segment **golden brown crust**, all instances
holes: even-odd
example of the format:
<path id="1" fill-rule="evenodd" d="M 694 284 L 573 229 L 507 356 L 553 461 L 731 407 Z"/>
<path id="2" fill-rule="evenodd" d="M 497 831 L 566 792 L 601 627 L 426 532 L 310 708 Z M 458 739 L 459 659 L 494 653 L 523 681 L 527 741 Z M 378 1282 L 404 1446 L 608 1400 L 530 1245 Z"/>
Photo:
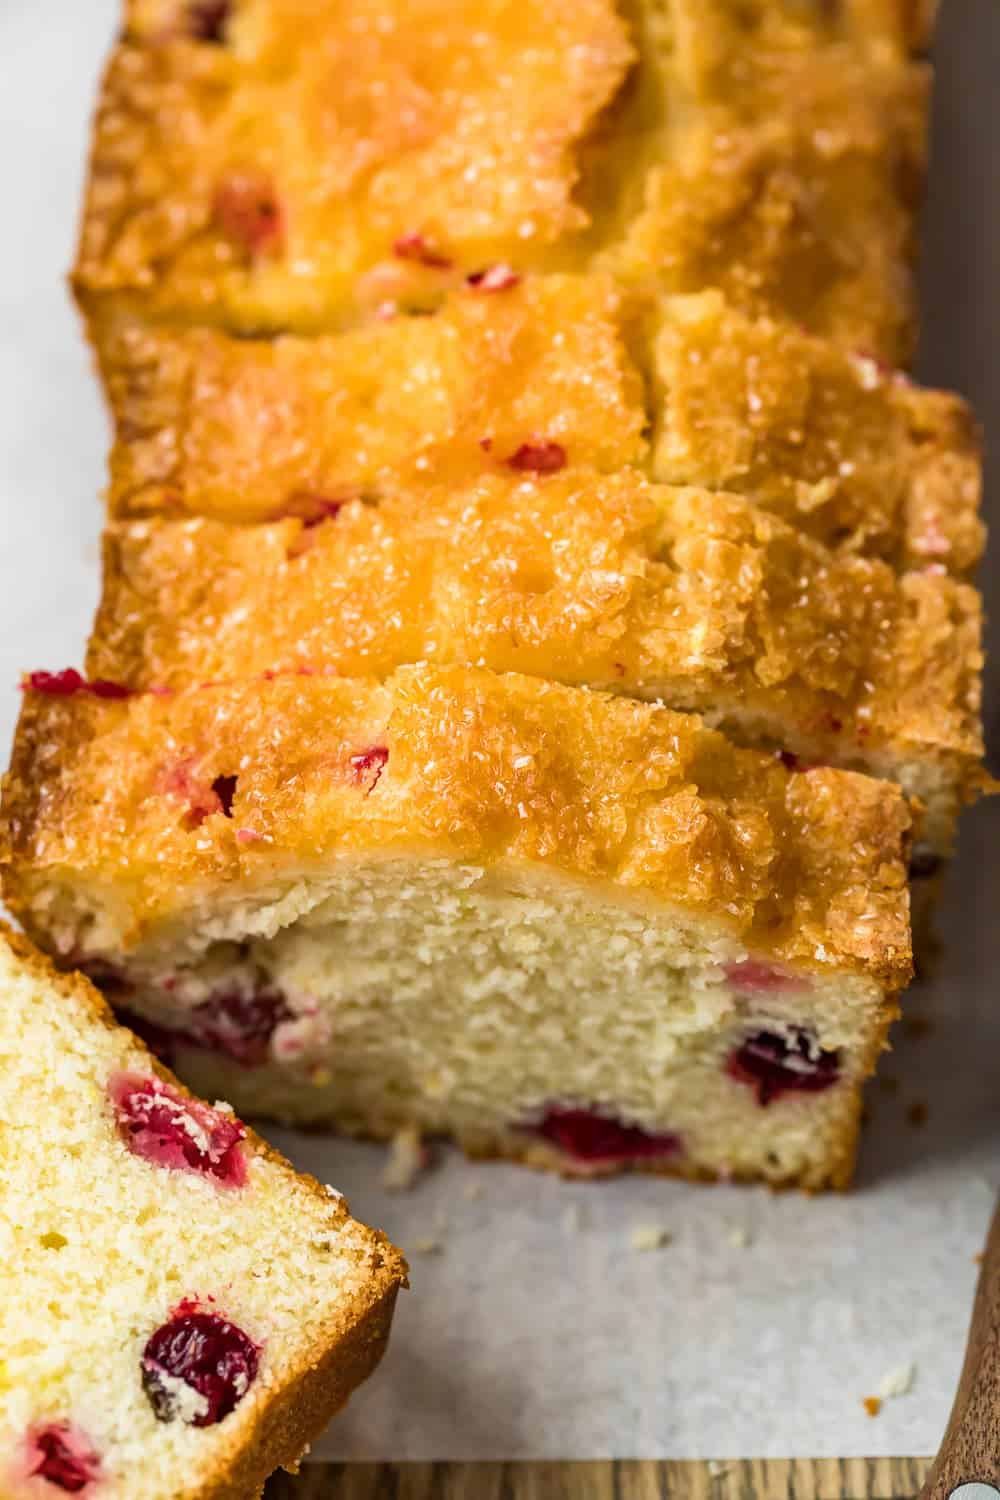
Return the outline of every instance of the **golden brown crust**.
<path id="1" fill-rule="evenodd" d="M 979 716 L 980 612 L 976 590 L 942 575 L 896 575 L 883 562 L 832 554 L 737 497 L 651 485 L 632 471 L 609 477 L 571 470 L 540 479 L 494 474 L 473 484 L 404 488 L 373 505 L 354 500 L 317 525 L 314 516 L 245 529 L 207 521 L 120 523 L 105 538 L 105 591 L 88 654 L 89 675 L 137 687 L 182 687 L 303 667 L 379 677 L 424 658 L 443 665 L 468 663 L 663 700 L 671 707 L 709 714 L 738 740 L 777 745 L 808 760 L 877 770 L 920 795 L 931 778 L 948 805 L 946 824 L 978 783 L 982 744 Z"/>
<path id="2" fill-rule="evenodd" d="M 127 329 L 105 346 L 104 377 L 117 429 L 111 461 L 110 507 L 114 513 L 187 512 L 240 521 L 271 519 L 308 496 L 342 497 L 381 489 L 388 480 L 439 481 L 493 471 L 509 473 L 508 461 L 526 441 L 558 441 L 573 462 L 608 471 L 642 461 L 647 445 L 642 434 L 647 420 L 639 374 L 628 355 L 619 328 L 621 298 L 608 277 L 529 278 L 497 294 L 456 291 L 433 317 L 398 317 L 336 336 L 237 341 L 210 330 Z"/>
<path id="3" fill-rule="evenodd" d="M 268 1477 L 278 1468 L 295 1469 L 312 1442 L 320 1435 L 332 1417 L 344 1407 L 356 1388 L 372 1374 L 385 1352 L 400 1283 L 399 1279 L 383 1278 L 381 1294 L 364 1309 L 336 1344 L 327 1349 L 314 1364 L 303 1368 L 269 1404 L 256 1428 L 252 1452 L 234 1453 L 216 1485 L 187 1496 L 179 1496 L 177 1500 L 245 1500 L 259 1491 Z"/>
<path id="4" fill-rule="evenodd" d="M 906 875 L 909 816 L 897 787 L 827 768 L 791 775 L 773 755 L 737 749 L 697 720 L 634 701 L 473 669 L 407 668 L 386 681 L 296 676 L 110 702 L 82 693 L 66 699 L 28 692 L 4 796 L 6 894 L 13 910 L 52 946 L 64 943 L 67 903 L 76 911 L 70 944 L 87 942 L 88 912 L 105 922 L 104 940 L 131 949 L 164 934 L 223 888 L 248 898 L 284 872 L 321 869 L 324 859 L 418 853 L 447 859 L 534 865 L 586 882 L 613 899 L 660 901 L 729 932 L 755 951 L 813 970 L 838 969 L 869 976 L 891 991 L 906 981 L 910 970 Z M 206 794 L 217 777 L 237 777 L 230 815 L 204 813 Z"/>
<path id="5" fill-rule="evenodd" d="M 905 8 L 861 0 L 840 7 L 674 3 L 637 9 L 630 39 L 611 0 L 486 6 L 467 0 L 381 0 L 357 13 L 342 0 L 236 3 L 221 44 L 186 39 L 148 2 L 132 5 L 130 33 L 109 64 L 95 128 L 88 193 L 74 283 L 100 343 L 121 319 L 210 323 L 243 331 L 346 327 L 388 301 L 427 308 L 466 275 L 502 262 L 523 270 L 583 270 L 598 261 L 625 277 L 681 292 L 721 284 L 740 306 L 796 319 L 846 345 L 862 343 L 899 362 L 911 347 L 911 222 L 923 165 L 927 75 L 908 59 Z"/>
<path id="6" fill-rule="evenodd" d="M 648 360 L 653 424 L 650 470 L 656 479 L 740 491 L 829 546 L 884 557 L 902 568 L 943 568 L 960 575 L 974 568 L 982 552 L 985 531 L 979 513 L 981 466 L 979 435 L 967 405 L 956 395 L 919 388 L 863 351 L 844 352 L 792 326 L 763 319 L 751 322 L 712 293 L 664 303 Z"/>
<path id="7" fill-rule="evenodd" d="M 648 170 L 642 207 L 623 227 L 622 238 L 595 259 L 629 282 L 673 293 L 692 293 L 715 287 L 744 312 L 789 320 L 848 349 L 867 348 L 892 364 L 905 364 L 912 352 L 913 296 L 909 265 L 913 255 L 913 226 L 923 181 L 929 75 L 921 65 L 875 64 L 846 47 L 822 55 L 780 50 L 750 63 L 737 46 L 727 60 L 718 101 L 705 109 Z"/>
<path id="8" fill-rule="evenodd" d="M 738 491 L 830 547 L 885 558 L 899 567 L 968 572 L 981 553 L 979 437 L 961 398 L 915 387 L 864 356 L 847 353 L 785 324 L 746 318 L 714 292 L 691 298 L 622 298 L 607 277 L 530 277 L 494 296 L 457 291 L 433 317 L 396 319 L 331 337 L 236 340 L 210 330 L 128 329 L 105 343 L 104 375 L 117 430 L 111 461 L 110 507 L 114 514 L 187 513 L 240 521 L 270 520 L 310 498 L 380 493 L 389 485 L 459 482 L 483 474 L 510 473 L 509 460 L 525 442 L 558 442 L 569 464 L 613 472 L 630 465 L 665 481 Z"/>
<path id="9" fill-rule="evenodd" d="M 353 1221 L 352 1232 L 363 1243 L 367 1274 L 363 1287 L 328 1333 L 324 1348 L 315 1348 L 266 1405 L 252 1427 L 236 1433 L 220 1458 L 217 1482 L 177 1496 L 179 1500 L 240 1500 L 260 1490 L 268 1476 L 279 1466 L 294 1466 L 310 1443 L 375 1367 L 386 1347 L 397 1291 L 406 1284 L 407 1263 L 385 1236 Z M 120 1027 L 102 996 L 81 973 L 61 971 L 25 937 L 0 921 L 0 940 L 38 983 L 83 1007 L 91 1021 L 128 1039 L 129 1048 L 146 1052 L 148 1069 L 189 1099 L 194 1097 L 167 1067 L 146 1050 L 140 1040 Z M 342 1228 L 350 1219 L 347 1201 L 334 1197 L 310 1174 L 294 1173 L 297 1183 L 315 1197 L 332 1227 Z M 292 1169 L 284 1157 L 247 1126 L 243 1149 L 254 1156 L 265 1156 L 292 1174 Z"/>

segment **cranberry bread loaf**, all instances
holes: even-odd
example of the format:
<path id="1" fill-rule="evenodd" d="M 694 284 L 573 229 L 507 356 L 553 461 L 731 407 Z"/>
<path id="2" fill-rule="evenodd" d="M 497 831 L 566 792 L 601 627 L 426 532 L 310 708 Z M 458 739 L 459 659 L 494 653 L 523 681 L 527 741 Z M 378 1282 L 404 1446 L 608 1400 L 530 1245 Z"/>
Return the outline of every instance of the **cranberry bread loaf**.
<path id="1" fill-rule="evenodd" d="M 296 1173 L 237 1119 L 228 1105 L 202 1103 L 187 1093 L 135 1037 L 115 1024 L 103 1001 L 81 976 L 57 974 L 20 936 L 0 935 L 0 1234 L 5 1288 L 0 1306 L 0 1492 L 10 1500 L 53 1500 L 65 1493 L 124 1500 L 248 1500 L 278 1464 L 293 1465 L 328 1418 L 374 1368 L 383 1351 L 405 1264 L 386 1240 L 351 1220 L 339 1195 Z"/>
<path id="2" fill-rule="evenodd" d="M 882 557 L 901 568 L 967 573 L 982 551 L 978 439 L 969 411 L 958 396 L 919 388 L 871 359 L 772 320 L 747 318 L 716 293 L 656 299 L 624 293 L 605 275 L 518 277 L 503 278 L 446 294 L 436 315 L 371 323 L 339 335 L 269 340 L 236 339 L 209 329 L 128 328 L 105 342 L 103 372 L 115 422 L 109 503 L 113 514 L 187 513 L 240 521 L 271 520 L 316 495 L 338 501 L 359 493 L 378 496 L 388 483 L 443 482 L 564 465 L 614 472 L 630 466 L 657 480 L 739 492 L 830 548 Z"/>
<path id="3" fill-rule="evenodd" d="M 738 742 L 780 750 L 789 765 L 834 764 L 888 777 L 926 805 L 918 852 L 950 853 L 957 813 L 981 782 L 979 595 L 948 576 L 894 573 L 884 562 L 830 552 L 738 497 L 652 485 L 629 469 L 614 477 L 567 469 L 549 476 L 492 474 L 472 483 L 384 491 L 380 502 L 301 500 L 300 514 L 268 525 L 235 526 L 213 521 L 137 520 L 112 527 L 106 537 L 104 595 L 88 657 L 89 673 L 134 689 L 194 687 L 204 682 L 300 670 L 383 677 L 407 663 L 468 664 L 620 692 L 699 712 Z"/>
<path id="4" fill-rule="evenodd" d="M 793 774 L 773 755 L 737 748 L 697 719 L 628 699 L 483 670 L 404 668 L 386 681 L 297 675 L 114 700 L 108 683 L 28 692 L 5 796 L 6 898 L 49 951 L 87 967 L 195 1086 L 223 1092 L 242 1111 L 384 1136 L 404 1126 L 452 1134 L 470 1152 L 499 1153 L 569 1170 L 600 1171 L 633 1164 L 688 1176 L 731 1176 L 813 1188 L 847 1184 L 852 1170 L 862 1080 L 872 1070 L 910 968 L 906 867 L 909 815 L 897 787 L 827 767 Z"/>
<path id="5" fill-rule="evenodd" d="M 335 331 L 388 311 L 427 312 L 469 278 L 604 268 L 625 282 L 683 293 L 718 286 L 743 309 L 786 317 L 851 348 L 865 348 L 899 364 L 910 348 L 912 219 L 924 166 L 927 71 L 911 54 L 915 37 L 909 0 L 850 0 L 834 5 L 787 0 L 678 0 L 629 6 L 629 22 L 613 0 L 430 0 L 130 0 L 124 34 L 109 63 L 97 115 L 75 286 L 99 345 L 125 320 L 212 324 L 241 332 Z"/>

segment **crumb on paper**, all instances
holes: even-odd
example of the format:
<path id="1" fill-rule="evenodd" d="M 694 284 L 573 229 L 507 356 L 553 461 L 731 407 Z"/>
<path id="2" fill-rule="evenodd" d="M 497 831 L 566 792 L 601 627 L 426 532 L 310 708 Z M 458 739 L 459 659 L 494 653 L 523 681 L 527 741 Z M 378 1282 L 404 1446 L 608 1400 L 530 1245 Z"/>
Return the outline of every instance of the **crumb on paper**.
<path id="1" fill-rule="evenodd" d="M 440 1253 L 443 1248 L 441 1240 L 432 1236 L 427 1236 L 410 1241 L 408 1248 L 412 1253 L 420 1255 L 431 1255 Z"/>
<path id="2" fill-rule="evenodd" d="M 985 1258 L 985 1251 L 979 1251 L 974 1254 L 973 1259 L 973 1263 L 978 1266 L 982 1266 Z"/>
<path id="3" fill-rule="evenodd" d="M 579 1203 L 570 1203 L 565 1207 L 562 1217 L 562 1228 L 571 1233 L 581 1232 L 584 1227 L 584 1219 L 582 1207 Z"/>
<path id="4" fill-rule="evenodd" d="M 650 1251 L 662 1248 L 669 1244 L 671 1239 L 670 1233 L 661 1227 L 653 1225 L 638 1225 L 632 1228 L 630 1236 L 631 1249 L 638 1251 Z"/>
<path id="5" fill-rule="evenodd" d="M 476 1179 L 465 1183 L 462 1192 L 462 1197 L 468 1201 L 473 1201 L 481 1199 L 484 1194 L 484 1188 L 482 1183 Z"/>
<path id="6" fill-rule="evenodd" d="M 381 1176 L 382 1186 L 388 1190 L 409 1190 L 414 1186 L 420 1174 L 428 1164 L 429 1154 L 421 1139 L 420 1132 L 414 1127 L 407 1127 L 396 1133 L 392 1138 L 388 1160 Z"/>
<path id="7" fill-rule="evenodd" d="M 749 1231 L 745 1226 L 737 1225 L 731 1225 L 727 1232 L 727 1240 L 732 1247 L 740 1249 L 748 1248 L 752 1242 L 752 1237 Z"/>
<path id="8" fill-rule="evenodd" d="M 712 1478 L 721 1478 L 727 1475 L 730 1471 L 730 1467 L 729 1463 L 719 1460 L 714 1459 L 708 1461 L 707 1467 L 709 1474 Z"/>
<path id="9" fill-rule="evenodd" d="M 925 1101 L 919 1100 L 911 1103 L 907 1110 L 907 1120 L 910 1125 L 918 1128 L 926 1124 L 928 1117 L 928 1106 Z"/>
<path id="10" fill-rule="evenodd" d="M 873 1418 L 878 1416 L 881 1410 L 882 1402 L 878 1396 L 868 1396 L 863 1398 L 862 1404 L 868 1416 Z"/>
<path id="11" fill-rule="evenodd" d="M 906 1362 L 886 1373 L 878 1386 L 878 1395 L 883 1401 L 905 1395 L 912 1389 L 916 1373 L 916 1365 L 912 1362 Z"/>

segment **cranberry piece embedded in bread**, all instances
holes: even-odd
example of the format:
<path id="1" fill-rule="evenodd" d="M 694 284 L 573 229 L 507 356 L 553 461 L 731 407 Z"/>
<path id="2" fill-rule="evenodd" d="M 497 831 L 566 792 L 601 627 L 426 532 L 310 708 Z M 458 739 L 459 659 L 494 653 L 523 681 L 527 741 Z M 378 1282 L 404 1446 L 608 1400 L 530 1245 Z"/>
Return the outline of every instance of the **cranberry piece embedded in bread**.
<path id="1" fill-rule="evenodd" d="M 66 1423 L 53 1423 L 33 1430 L 28 1437 L 29 1459 L 28 1476 L 42 1478 L 58 1489 L 71 1493 L 80 1493 L 99 1476 L 99 1460 L 86 1441 Z"/>
<path id="2" fill-rule="evenodd" d="M 534 1129 L 541 1136 L 578 1161 L 596 1164 L 626 1163 L 630 1161 L 673 1155 L 681 1148 L 679 1138 L 671 1133 L 650 1133 L 635 1125 L 627 1125 L 597 1111 L 578 1108 L 550 1108 Z"/>
<path id="3" fill-rule="evenodd" d="M 727 1071 L 733 1077 L 751 1086 L 756 1092 L 758 1102 L 763 1108 L 786 1092 L 821 1092 L 836 1083 L 840 1075 L 840 1052 L 819 1049 L 814 1034 L 803 1028 L 794 1028 L 786 1034 L 761 1029 L 749 1037 L 727 1059 Z"/>
<path id="4" fill-rule="evenodd" d="M 807 978 L 793 974 L 779 966 L 755 959 L 748 959 L 740 962 L 727 964 L 725 968 L 726 977 L 736 990 L 743 994 L 770 993 L 786 991 L 804 991 L 811 987 Z"/>
<path id="5" fill-rule="evenodd" d="M 29 672 L 26 685 L 32 691 L 51 696 L 72 696 L 78 693 L 88 693 L 101 698 L 114 699 L 123 699 L 131 696 L 131 690 L 122 684 L 103 678 L 87 680 L 75 669 L 70 668 L 52 672 L 41 670 Z"/>
<path id="6" fill-rule="evenodd" d="M 387 746 L 375 745 L 350 757 L 350 763 L 353 775 L 358 784 L 364 786 L 367 794 L 373 791 L 389 758 L 389 752 Z"/>
<path id="7" fill-rule="evenodd" d="M 166 1422 L 179 1419 L 198 1428 L 216 1424 L 231 1412 L 246 1393 L 258 1373 L 259 1347 L 241 1329 L 216 1313 L 202 1311 L 178 1313 L 153 1333 L 146 1345 L 141 1362 L 142 1385 L 158 1420 Z"/>
<path id="8" fill-rule="evenodd" d="M 218 185 L 213 204 L 213 218 L 216 225 L 230 241 L 244 249 L 252 259 L 279 251 L 283 235 L 283 227 L 281 207 L 270 179 L 262 174 L 247 172 L 232 172 Z"/>
<path id="9" fill-rule="evenodd" d="M 397 238 L 393 244 L 393 254 L 400 259 L 416 262 L 429 268 L 443 270 L 450 269 L 453 264 L 451 258 L 442 252 L 422 234 L 415 232 L 410 232 Z"/>
<path id="10" fill-rule="evenodd" d="M 247 1134 L 242 1122 L 184 1094 L 158 1078 L 119 1073 L 109 1082 L 109 1091 L 120 1132 L 131 1152 L 149 1162 L 170 1169 L 188 1171 L 211 1177 L 227 1187 L 240 1187 L 246 1182 L 246 1160 L 239 1144 Z"/>
<path id="11" fill-rule="evenodd" d="M 487 268 L 470 274 L 466 279 L 467 286 L 479 292 L 490 293 L 511 289 L 521 281 L 521 276 L 506 264 L 498 263 Z"/>
<path id="12" fill-rule="evenodd" d="M 506 461 L 509 467 L 518 471 L 545 474 L 558 472 L 566 466 L 567 456 L 565 448 L 557 442 L 541 439 L 522 443 Z"/>

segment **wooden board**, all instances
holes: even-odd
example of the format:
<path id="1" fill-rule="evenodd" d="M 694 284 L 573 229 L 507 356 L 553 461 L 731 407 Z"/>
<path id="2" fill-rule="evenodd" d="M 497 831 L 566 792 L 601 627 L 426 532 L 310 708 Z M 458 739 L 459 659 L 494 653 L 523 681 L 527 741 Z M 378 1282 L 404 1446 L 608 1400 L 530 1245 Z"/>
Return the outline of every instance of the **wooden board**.
<path id="1" fill-rule="evenodd" d="M 669 1500 L 817 1500 L 908 1500 L 917 1494 L 931 1464 L 927 1458 L 723 1461 L 719 1463 L 621 1460 L 580 1463 L 456 1463 L 381 1465 L 347 1464 L 307 1465 L 298 1476 L 276 1475 L 265 1490 L 265 1500 Z"/>

